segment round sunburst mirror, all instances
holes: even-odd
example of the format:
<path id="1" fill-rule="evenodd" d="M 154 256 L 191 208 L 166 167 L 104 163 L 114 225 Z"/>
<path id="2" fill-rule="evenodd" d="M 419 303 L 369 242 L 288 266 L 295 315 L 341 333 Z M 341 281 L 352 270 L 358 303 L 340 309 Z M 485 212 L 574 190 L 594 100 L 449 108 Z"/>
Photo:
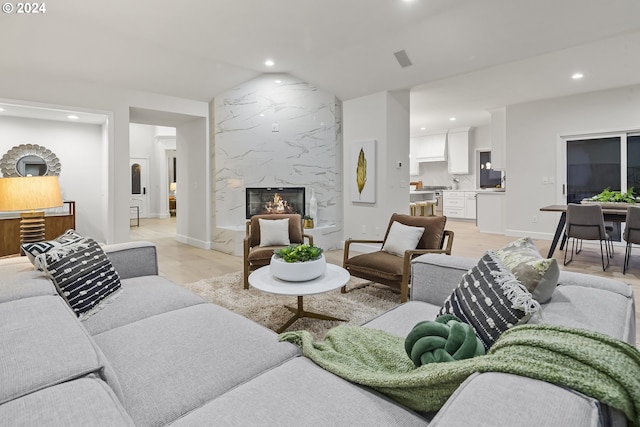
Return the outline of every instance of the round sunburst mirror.
<path id="1" fill-rule="evenodd" d="M 56 176 L 60 174 L 61 166 L 59 159 L 52 151 L 42 146 L 35 144 L 21 144 L 11 148 L 0 160 L 0 171 L 4 177 L 37 176 Z"/>

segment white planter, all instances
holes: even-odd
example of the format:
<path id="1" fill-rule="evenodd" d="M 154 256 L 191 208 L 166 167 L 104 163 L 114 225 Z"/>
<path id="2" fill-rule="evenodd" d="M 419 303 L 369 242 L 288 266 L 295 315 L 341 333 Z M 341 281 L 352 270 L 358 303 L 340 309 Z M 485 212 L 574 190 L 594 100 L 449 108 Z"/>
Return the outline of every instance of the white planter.
<path id="1" fill-rule="evenodd" d="M 326 261 L 323 254 L 318 260 L 303 262 L 289 263 L 273 255 L 270 264 L 270 270 L 272 275 L 280 280 L 296 282 L 308 281 L 316 278 L 322 275 L 326 272 Z"/>

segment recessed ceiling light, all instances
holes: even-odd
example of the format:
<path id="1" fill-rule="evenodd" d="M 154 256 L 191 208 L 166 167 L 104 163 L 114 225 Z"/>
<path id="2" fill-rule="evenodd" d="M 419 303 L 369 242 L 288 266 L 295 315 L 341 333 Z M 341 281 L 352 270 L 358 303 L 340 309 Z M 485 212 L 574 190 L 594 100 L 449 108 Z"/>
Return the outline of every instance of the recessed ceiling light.
<path id="1" fill-rule="evenodd" d="M 70 119 L 75 120 L 79 119 L 79 116 L 75 115 L 68 115 L 67 118 Z"/>
<path id="2" fill-rule="evenodd" d="M 421 127 L 420 130 L 424 130 L 423 131 L 427 129 L 425 127 Z"/>
<path id="3" fill-rule="evenodd" d="M 275 65 L 274 61 L 270 59 L 269 59 L 267 60 L 266 60 L 264 64 L 265 64 L 265 65 L 270 67 Z"/>
<path id="4" fill-rule="evenodd" d="M 457 120 L 456 117 L 450 117 L 449 120 L 452 121 L 456 121 Z"/>
<path id="5" fill-rule="evenodd" d="M 5 111 L 4 108 L 0 107 L 0 112 Z"/>
<path id="6" fill-rule="evenodd" d="M 572 75 L 572 79 L 577 80 L 581 79 L 585 76 L 581 73 L 575 73 Z"/>
<path id="7" fill-rule="evenodd" d="M 280 80 L 275 80 L 274 82 L 278 84 L 283 82 Z"/>

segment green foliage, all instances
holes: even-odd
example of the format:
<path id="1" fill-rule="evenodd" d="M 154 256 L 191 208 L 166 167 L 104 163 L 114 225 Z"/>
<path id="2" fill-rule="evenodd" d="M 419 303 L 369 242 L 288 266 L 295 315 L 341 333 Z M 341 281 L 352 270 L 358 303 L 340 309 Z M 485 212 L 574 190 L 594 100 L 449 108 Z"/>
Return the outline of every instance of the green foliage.
<path id="1" fill-rule="evenodd" d="M 298 262 L 312 261 L 321 257 L 323 249 L 314 245 L 308 244 L 301 244 L 297 245 L 293 245 L 273 251 L 277 258 L 280 258 L 289 263 Z"/>
<path id="2" fill-rule="evenodd" d="M 622 202 L 627 203 L 634 204 L 638 202 L 638 198 L 634 195 L 634 190 L 632 186 L 624 193 L 617 191 L 613 191 L 607 188 L 600 193 L 587 200 L 602 202 Z"/>

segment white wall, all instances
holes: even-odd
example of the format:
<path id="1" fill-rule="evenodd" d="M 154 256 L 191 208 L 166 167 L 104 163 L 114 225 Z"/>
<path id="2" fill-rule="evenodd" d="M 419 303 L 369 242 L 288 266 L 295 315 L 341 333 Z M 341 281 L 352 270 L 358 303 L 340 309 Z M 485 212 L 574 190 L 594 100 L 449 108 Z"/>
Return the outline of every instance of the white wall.
<path id="1" fill-rule="evenodd" d="M 212 236 L 210 216 L 212 214 L 208 208 L 210 204 L 210 182 L 209 178 L 211 171 L 209 144 L 205 143 L 209 131 L 206 119 L 202 118 L 179 124 L 176 128 L 177 178 L 177 212 L 176 237 L 178 241 L 206 249 L 212 249 Z"/>
<path id="2" fill-rule="evenodd" d="M 506 235 L 526 235 L 543 238 L 552 238 L 560 214 L 542 213 L 538 210 L 544 206 L 562 202 L 557 197 L 566 178 L 557 175 L 557 153 L 560 136 L 584 133 L 594 133 L 603 131 L 640 129 L 640 86 L 633 86 L 508 106 L 506 110 L 507 162 L 506 174 L 507 178 L 507 214 Z M 543 184 L 543 177 L 553 177 L 556 184 Z M 539 221 L 532 222 L 534 215 Z"/>
<path id="3" fill-rule="evenodd" d="M 103 208 L 103 201 L 106 197 L 107 179 L 101 172 L 106 160 L 104 156 L 104 148 L 107 144 L 103 139 L 102 125 L 98 125 L 14 117 L 0 116 L 0 157 L 15 145 L 26 144 L 37 144 L 50 150 L 60 159 L 61 167 L 59 181 L 64 201 L 76 201 L 76 228 L 79 233 L 91 237 L 100 242 L 106 242 L 106 233 L 104 227 L 106 220 L 106 214 Z"/>
<path id="4" fill-rule="evenodd" d="M 409 214 L 409 91 L 394 91 L 377 93 L 343 102 L 344 132 L 344 169 L 344 238 L 383 238 L 392 212 Z M 377 183 L 376 203 L 370 204 L 351 202 L 351 179 L 356 179 L 352 174 L 352 162 L 357 161 L 351 158 L 351 146 L 353 141 L 377 140 Z M 396 168 L 397 161 L 402 161 L 402 168 Z"/>
<path id="5" fill-rule="evenodd" d="M 108 163 L 106 170 L 108 201 L 103 206 L 106 211 L 107 221 L 104 227 L 107 242 L 121 242 L 129 240 L 129 162 L 129 111 L 130 107 L 208 118 L 208 103 L 180 98 L 95 84 L 47 74 L 46 70 L 35 70 L 31 73 L 19 72 L 7 68 L 0 70 L 0 92 L 5 100 L 32 105 L 58 106 L 78 111 L 105 113 L 111 116 L 108 126 Z M 208 198 L 209 185 L 200 189 L 202 198 Z M 198 143 L 207 146 L 206 133 Z"/>

